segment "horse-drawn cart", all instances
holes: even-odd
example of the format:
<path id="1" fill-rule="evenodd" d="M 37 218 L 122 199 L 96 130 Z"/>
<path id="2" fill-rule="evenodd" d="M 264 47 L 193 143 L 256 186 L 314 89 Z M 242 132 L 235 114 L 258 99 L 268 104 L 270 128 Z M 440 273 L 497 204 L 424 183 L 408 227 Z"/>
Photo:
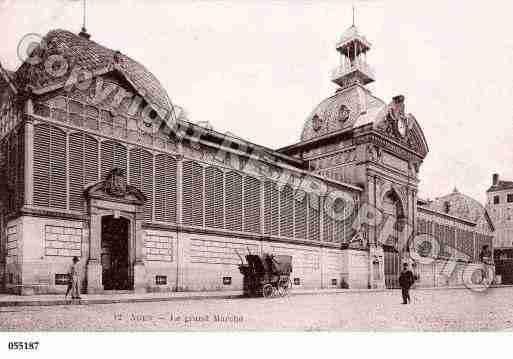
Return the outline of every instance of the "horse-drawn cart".
<path id="1" fill-rule="evenodd" d="M 286 296 L 289 292 L 292 286 L 290 275 L 292 271 L 292 256 L 284 255 L 263 254 L 262 256 L 250 254 L 246 255 L 246 264 L 242 263 L 239 268 L 244 277 L 243 280 L 244 294 L 248 296 L 262 296 L 266 298 L 280 296 Z"/>

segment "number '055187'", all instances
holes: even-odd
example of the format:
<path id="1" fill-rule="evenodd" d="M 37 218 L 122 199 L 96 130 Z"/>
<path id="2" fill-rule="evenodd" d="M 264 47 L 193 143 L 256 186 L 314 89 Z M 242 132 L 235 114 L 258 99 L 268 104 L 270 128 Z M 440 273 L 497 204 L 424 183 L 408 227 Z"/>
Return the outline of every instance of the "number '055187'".
<path id="1" fill-rule="evenodd" d="M 8 349 L 11 350 L 37 350 L 39 346 L 39 342 L 38 341 L 30 342 L 14 341 L 8 343 Z"/>

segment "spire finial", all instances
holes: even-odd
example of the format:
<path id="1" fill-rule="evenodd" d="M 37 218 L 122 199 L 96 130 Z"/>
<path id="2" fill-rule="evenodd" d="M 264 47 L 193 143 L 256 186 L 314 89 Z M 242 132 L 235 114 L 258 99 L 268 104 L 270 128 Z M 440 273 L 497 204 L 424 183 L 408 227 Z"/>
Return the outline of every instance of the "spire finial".
<path id="1" fill-rule="evenodd" d="M 354 28 L 355 24 L 355 7 L 353 3 L 352 8 L 352 25 Z"/>
<path id="2" fill-rule="evenodd" d="M 80 36 L 85 38 L 88 39 L 90 38 L 90 34 L 87 33 L 86 26 L 86 0 L 82 0 L 83 6 L 83 22 L 81 31 L 79 34 Z"/>

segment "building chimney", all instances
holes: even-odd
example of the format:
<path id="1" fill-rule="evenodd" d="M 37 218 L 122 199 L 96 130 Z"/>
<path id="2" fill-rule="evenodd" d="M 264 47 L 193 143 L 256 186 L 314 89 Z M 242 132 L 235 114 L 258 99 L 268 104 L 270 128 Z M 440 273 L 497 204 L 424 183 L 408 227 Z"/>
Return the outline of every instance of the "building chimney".
<path id="1" fill-rule="evenodd" d="M 495 173 L 494 175 L 493 173 L 492 180 L 492 185 L 494 186 L 498 185 L 499 181 L 499 174 Z"/>

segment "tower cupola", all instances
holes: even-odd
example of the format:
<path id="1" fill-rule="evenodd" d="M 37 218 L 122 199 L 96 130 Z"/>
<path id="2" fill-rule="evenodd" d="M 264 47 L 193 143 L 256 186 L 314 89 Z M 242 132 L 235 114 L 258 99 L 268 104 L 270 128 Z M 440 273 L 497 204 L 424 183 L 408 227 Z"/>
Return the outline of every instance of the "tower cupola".
<path id="1" fill-rule="evenodd" d="M 337 43 L 336 48 L 340 55 L 340 65 L 331 72 L 331 81 L 344 88 L 357 84 L 365 85 L 374 81 L 374 73 L 372 69 L 367 63 L 367 53 L 371 48 L 371 44 L 364 36 L 360 34 L 354 23 L 354 11 L 353 14 L 353 24 L 343 34 L 339 42 Z"/>

